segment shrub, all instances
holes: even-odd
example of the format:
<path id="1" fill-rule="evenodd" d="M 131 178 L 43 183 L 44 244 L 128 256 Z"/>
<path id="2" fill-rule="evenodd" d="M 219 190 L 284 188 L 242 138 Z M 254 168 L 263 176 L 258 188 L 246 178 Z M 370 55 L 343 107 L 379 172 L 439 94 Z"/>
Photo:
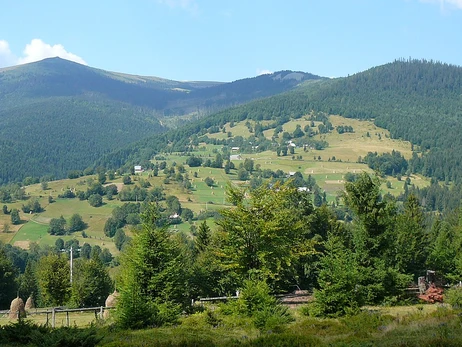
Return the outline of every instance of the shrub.
<path id="1" fill-rule="evenodd" d="M 70 327 L 64 327 L 53 329 L 43 325 L 39 325 L 27 320 L 20 320 L 20 321 L 0 327 L 0 338 L 1 344 L 10 345 L 47 346 L 71 346 L 91 347 L 96 345 L 102 340 L 102 336 L 98 336 L 95 327 L 84 328 Z"/>
<path id="2" fill-rule="evenodd" d="M 446 291 L 444 298 L 444 301 L 452 306 L 453 308 L 458 309 L 462 309 L 462 287 L 456 287 L 450 289 Z"/>
<path id="3" fill-rule="evenodd" d="M 238 299 L 234 302 L 230 302 L 222 307 L 223 313 L 228 314 L 251 317 L 254 324 L 258 329 L 263 330 L 280 331 L 283 325 L 292 321 L 293 319 L 289 312 L 287 307 L 281 305 L 276 298 L 270 295 L 270 289 L 266 282 L 261 280 L 245 280 L 243 289 Z"/>

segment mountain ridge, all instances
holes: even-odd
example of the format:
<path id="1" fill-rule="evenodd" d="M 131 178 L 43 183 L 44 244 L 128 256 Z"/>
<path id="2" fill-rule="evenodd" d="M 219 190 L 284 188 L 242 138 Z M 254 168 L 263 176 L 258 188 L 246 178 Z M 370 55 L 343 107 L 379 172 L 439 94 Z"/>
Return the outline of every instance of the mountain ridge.
<path id="1" fill-rule="evenodd" d="M 125 146 L 133 142 L 163 131 L 182 117 L 181 124 L 185 123 L 184 118 L 197 118 L 222 109 L 296 88 L 304 80 L 317 80 L 321 77 L 306 73 L 280 72 L 275 80 L 271 75 L 259 76 L 230 83 L 192 81 L 182 82 L 153 77 L 139 76 L 111 72 L 68 61 L 60 58 L 51 58 L 40 61 L 0 70 L 0 142 L 8 143 L 9 152 L 14 152 L 13 158 L 8 155 L 0 156 L 0 183 L 21 180 L 28 176 L 40 177 L 48 174 L 58 178 L 65 177 L 68 171 L 87 168 L 100 156 Z M 17 168 L 11 168 L 14 161 Z"/>

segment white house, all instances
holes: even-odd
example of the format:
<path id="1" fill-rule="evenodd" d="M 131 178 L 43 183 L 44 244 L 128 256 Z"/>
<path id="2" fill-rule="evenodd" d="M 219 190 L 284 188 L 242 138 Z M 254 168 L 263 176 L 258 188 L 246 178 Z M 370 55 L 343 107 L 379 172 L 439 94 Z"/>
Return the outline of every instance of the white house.
<path id="1" fill-rule="evenodd" d="M 141 166 L 137 165 L 135 166 L 134 167 L 134 172 L 135 174 L 142 173 L 144 171 Z"/>
<path id="2" fill-rule="evenodd" d="M 241 155 L 237 154 L 238 155 L 230 155 L 230 160 L 242 160 L 242 159 Z"/>

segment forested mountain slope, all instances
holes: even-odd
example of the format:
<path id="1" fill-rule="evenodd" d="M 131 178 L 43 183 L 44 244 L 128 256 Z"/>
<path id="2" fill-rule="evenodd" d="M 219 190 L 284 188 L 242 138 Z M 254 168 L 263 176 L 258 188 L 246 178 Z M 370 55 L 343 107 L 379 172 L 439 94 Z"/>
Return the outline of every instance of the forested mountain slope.
<path id="1" fill-rule="evenodd" d="M 65 176 L 69 170 L 84 169 L 104 154 L 165 130 L 165 117 L 191 114 L 199 116 L 218 109 L 281 92 L 293 88 L 307 79 L 320 79 L 314 75 L 289 71 L 242 80 L 230 83 L 208 82 L 180 82 L 154 77 L 135 76 L 101 70 L 57 58 L 53 58 L 34 63 L 0 69 L 0 142 L 3 154 L 0 158 L 0 183 L 21 180 L 27 177 L 38 177 L 49 175 L 59 178 Z"/>
<path id="2" fill-rule="evenodd" d="M 166 149 L 185 150 L 190 142 L 190 137 L 212 126 L 224 124 L 232 120 L 239 121 L 246 119 L 261 120 L 271 120 L 281 123 L 286 119 L 298 117 L 311 111 L 319 111 L 351 118 L 371 119 L 379 126 L 390 130 L 392 137 L 408 140 L 415 145 L 416 152 L 410 162 L 410 169 L 414 172 L 446 181 L 460 181 L 462 177 L 462 112 L 462 67 L 428 61 L 414 60 L 400 60 L 344 78 L 304 83 L 305 85 L 292 91 L 223 111 L 203 119 L 182 129 L 169 132 L 160 137 L 150 138 L 116 153 L 112 153 L 100 162 L 109 165 L 119 165 L 128 159 L 133 160 L 147 159 L 155 153 Z"/>
<path id="3" fill-rule="evenodd" d="M 459 181 L 462 177 L 462 112 L 462 67 L 427 61 L 413 60 L 405 61 L 401 60 L 341 79 L 322 84 L 319 89 L 306 88 L 307 99 L 312 108 L 347 117 L 365 119 L 374 119 L 376 125 L 390 130 L 392 137 L 405 139 L 418 146 L 424 157 L 418 158 L 416 154 L 411 162 L 412 170 L 437 179 Z"/>

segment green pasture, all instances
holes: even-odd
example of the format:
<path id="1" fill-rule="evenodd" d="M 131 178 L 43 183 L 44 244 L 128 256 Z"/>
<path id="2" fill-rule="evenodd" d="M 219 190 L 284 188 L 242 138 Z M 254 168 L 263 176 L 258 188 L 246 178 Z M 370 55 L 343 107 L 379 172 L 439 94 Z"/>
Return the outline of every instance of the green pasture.
<path id="1" fill-rule="evenodd" d="M 364 156 L 370 151 L 382 153 L 398 150 L 406 157 L 411 157 L 411 145 L 407 142 L 390 139 L 388 131 L 377 127 L 370 121 L 363 121 L 334 116 L 330 116 L 330 120 L 334 127 L 341 125 L 351 125 L 355 133 L 338 134 L 335 130 L 329 134 L 317 135 L 316 139 L 323 139 L 329 142 L 329 147 L 324 150 L 305 150 L 296 147 L 294 155 L 278 156 L 273 150 L 259 153 L 240 153 L 242 160 L 233 160 L 236 168 L 247 158 L 254 160 L 255 166 L 259 165 L 262 169 L 281 170 L 286 173 L 300 171 L 306 178 L 309 174 L 314 177 L 317 183 L 327 194 L 328 201 L 332 201 L 344 187 L 344 175 L 349 172 L 356 173 L 366 172 L 373 173 L 365 164 L 357 163 L 358 156 Z M 9 215 L 0 214 L 0 228 L 7 224 L 10 233 L 0 232 L 0 241 L 7 242 L 27 247 L 28 242 L 37 242 L 41 244 L 54 244 L 56 237 L 48 235 L 46 231 L 50 220 L 62 216 L 67 219 L 74 213 L 80 214 L 87 225 L 85 232 L 89 237 L 84 239 L 79 232 L 62 238 L 66 239 L 77 238 L 81 243 L 86 242 L 106 247 L 117 254 L 113 242 L 104 235 L 104 225 L 115 207 L 124 204 L 116 199 L 109 201 L 105 199 L 102 207 L 91 207 L 88 202 L 75 199 L 61 199 L 56 197 L 67 189 L 86 190 L 89 182 L 98 178 L 94 175 L 72 179 L 67 179 L 49 182 L 48 189 L 43 190 L 40 183 L 26 187 L 26 194 L 32 198 L 38 198 L 45 211 L 37 215 L 19 213 L 23 223 L 19 225 L 11 225 Z M 177 153 L 163 154 L 161 160 L 154 158 L 153 162 L 166 161 L 169 168 L 173 163 L 184 166 L 193 187 L 189 192 L 181 188 L 178 183 L 172 180 L 167 185 L 164 181 L 166 175 L 160 170 L 156 178 L 149 171 L 132 177 L 133 187 L 142 179 L 149 181 L 152 187 L 162 186 L 165 194 L 177 196 L 183 207 L 192 209 L 196 214 L 206 210 L 217 210 L 228 207 L 225 191 L 228 181 L 244 186 L 247 182 L 237 181 L 237 170 L 233 170 L 228 175 L 221 169 L 198 167 L 189 168 L 186 164 L 187 156 Z M 382 191 L 397 196 L 403 191 L 405 176 L 400 182 L 396 178 L 388 177 L 383 180 Z M 200 144 L 193 154 L 206 160 L 215 158 L 217 152 L 221 153 L 222 146 Z M 236 122 L 232 129 L 229 123 L 225 124 L 226 132 L 231 131 L 233 136 L 251 136 L 244 122 Z M 298 124 L 303 128 L 311 123 L 307 116 L 296 120 L 292 120 L 283 125 L 283 131 L 293 132 Z M 412 175 L 411 184 L 421 188 L 429 185 L 429 180 L 423 177 Z M 122 176 L 106 184 L 117 184 L 119 191 L 123 189 Z M 215 183 L 214 187 L 208 187 L 203 180 L 207 177 L 214 179 Z M 20 209 L 24 201 L 8 204 L 9 209 L 16 208 Z M 174 228 L 187 232 L 189 228 L 189 223 L 184 223 Z M 219 132 L 208 137 L 222 138 L 228 134 Z M 48 204 L 48 195 L 54 196 L 55 202 Z M 275 129 L 269 129 L 267 135 L 271 138 Z M 387 179 L 391 184 L 391 188 L 387 188 L 386 183 Z M 315 128 L 321 123 L 315 121 Z M 253 128 L 255 122 L 249 121 Z"/>

